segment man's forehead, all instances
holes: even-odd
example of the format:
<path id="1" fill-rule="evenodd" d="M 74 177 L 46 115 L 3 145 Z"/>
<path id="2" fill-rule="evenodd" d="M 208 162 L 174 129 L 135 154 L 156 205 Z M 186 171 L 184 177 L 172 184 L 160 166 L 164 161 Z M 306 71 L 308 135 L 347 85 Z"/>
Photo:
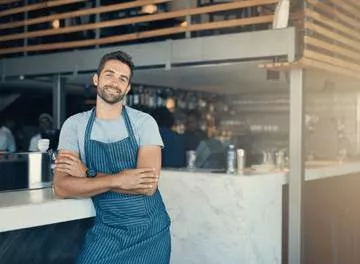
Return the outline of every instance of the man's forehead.
<path id="1" fill-rule="evenodd" d="M 130 69 L 128 65 L 122 62 L 115 60 L 110 60 L 105 63 L 103 71 L 108 70 L 112 71 L 116 73 L 130 73 Z"/>

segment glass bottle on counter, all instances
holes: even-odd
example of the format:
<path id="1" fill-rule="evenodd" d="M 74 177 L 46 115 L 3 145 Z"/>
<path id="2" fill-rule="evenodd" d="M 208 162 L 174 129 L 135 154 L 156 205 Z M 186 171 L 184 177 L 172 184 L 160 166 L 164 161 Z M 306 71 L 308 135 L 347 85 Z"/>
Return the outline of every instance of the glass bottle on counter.
<path id="1" fill-rule="evenodd" d="M 230 144 L 228 147 L 227 154 L 227 171 L 225 171 L 229 174 L 235 174 L 236 170 L 236 153 L 235 146 L 234 144 Z"/>

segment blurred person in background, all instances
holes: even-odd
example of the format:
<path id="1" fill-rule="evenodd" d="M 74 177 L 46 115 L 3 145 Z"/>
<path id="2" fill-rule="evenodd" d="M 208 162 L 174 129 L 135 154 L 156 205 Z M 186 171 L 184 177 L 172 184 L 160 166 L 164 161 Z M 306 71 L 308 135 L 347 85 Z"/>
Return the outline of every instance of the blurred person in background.
<path id="1" fill-rule="evenodd" d="M 35 135 L 31 138 L 29 147 L 29 151 L 38 151 L 38 147 L 37 145 L 39 140 L 42 139 L 46 138 L 50 140 L 50 145 L 49 149 L 53 149 L 54 150 L 57 148 L 59 135 L 59 131 L 55 129 L 51 128 L 53 127 L 53 119 L 51 115 L 47 113 L 44 113 L 40 115 L 38 119 L 39 123 L 39 133 Z"/>
<path id="2" fill-rule="evenodd" d="M 201 141 L 204 140 L 208 139 L 208 137 L 206 133 L 200 128 L 201 114 L 196 110 L 190 110 L 187 114 L 187 116 L 185 126 L 185 131 L 184 135 L 185 139 L 185 147 L 186 151 L 191 150 L 196 150 L 198 147 Z"/>
<path id="3" fill-rule="evenodd" d="M 180 167 L 185 167 L 185 143 L 183 135 L 177 133 L 171 129 L 174 124 L 174 118 L 172 113 L 165 107 L 159 107 L 152 112 L 152 115 L 157 122 L 159 127 L 160 134 L 162 138 L 164 145 L 162 149 L 162 167 L 173 167 L 171 168 Z"/>
<path id="4" fill-rule="evenodd" d="M 0 120 L 0 151 L 13 152 L 17 151 L 16 150 L 16 145 L 14 137 L 10 129 L 6 126 L 4 121 L 2 120 Z"/>

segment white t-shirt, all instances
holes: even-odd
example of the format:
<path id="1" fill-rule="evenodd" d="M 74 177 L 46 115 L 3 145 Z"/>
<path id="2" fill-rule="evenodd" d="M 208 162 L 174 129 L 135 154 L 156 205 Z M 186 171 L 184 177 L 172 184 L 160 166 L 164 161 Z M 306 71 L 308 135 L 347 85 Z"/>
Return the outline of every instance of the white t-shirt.
<path id="1" fill-rule="evenodd" d="M 2 126 L 0 129 L 0 151 L 16 152 L 16 145 L 15 140 L 10 130 L 6 127 Z"/>
<path id="2" fill-rule="evenodd" d="M 37 147 L 38 142 L 41 138 L 41 134 L 39 134 L 41 133 L 37 134 L 31 138 L 29 147 L 29 151 L 38 151 L 38 145 Z"/>

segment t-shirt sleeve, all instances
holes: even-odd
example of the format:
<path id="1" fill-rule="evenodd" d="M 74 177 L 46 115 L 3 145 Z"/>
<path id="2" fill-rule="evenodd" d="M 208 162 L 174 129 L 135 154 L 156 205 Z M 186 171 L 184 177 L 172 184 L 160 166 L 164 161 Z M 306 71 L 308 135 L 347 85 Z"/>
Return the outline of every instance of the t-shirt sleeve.
<path id="1" fill-rule="evenodd" d="M 158 126 L 154 118 L 152 118 L 149 114 L 144 120 L 139 130 L 139 145 L 142 146 L 159 146 L 164 147 L 163 143 L 159 130 Z"/>
<path id="2" fill-rule="evenodd" d="M 77 131 L 78 123 L 77 117 L 76 119 L 74 115 L 65 121 L 62 127 L 60 132 L 58 150 L 66 150 L 75 152 L 79 153 L 80 152 L 78 140 L 78 135 Z"/>

